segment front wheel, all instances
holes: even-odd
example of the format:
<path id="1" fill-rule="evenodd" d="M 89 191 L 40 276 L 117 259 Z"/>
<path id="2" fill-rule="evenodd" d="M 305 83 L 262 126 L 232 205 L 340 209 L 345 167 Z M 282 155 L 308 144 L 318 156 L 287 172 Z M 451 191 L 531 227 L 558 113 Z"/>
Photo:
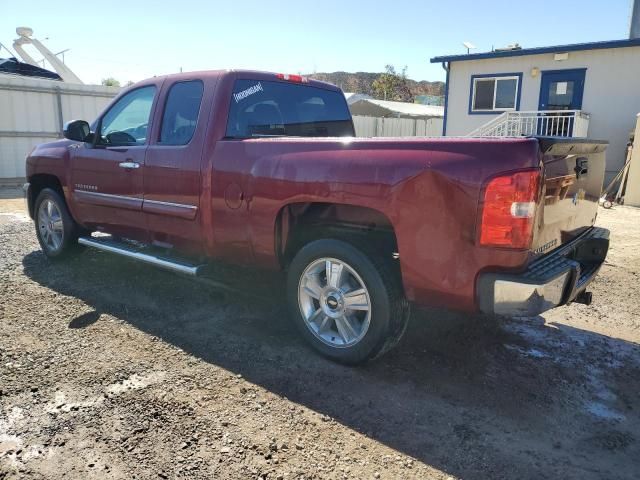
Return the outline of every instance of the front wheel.
<path id="1" fill-rule="evenodd" d="M 350 244 L 339 240 L 325 239 L 311 242 L 300 250 L 291 263 L 288 273 L 288 298 L 292 317 L 305 339 L 317 350 L 329 359 L 348 364 L 359 364 L 381 355 L 398 342 L 406 327 L 408 320 L 408 305 L 401 288 L 398 276 L 387 262 L 374 263 L 368 256 Z"/>
<path id="2" fill-rule="evenodd" d="M 57 191 L 46 188 L 41 191 L 36 199 L 34 209 L 35 213 L 34 218 L 37 237 L 41 247 L 46 256 L 52 259 L 62 258 L 78 246 L 77 242 L 78 234 L 78 226 L 70 215 L 64 200 Z"/>

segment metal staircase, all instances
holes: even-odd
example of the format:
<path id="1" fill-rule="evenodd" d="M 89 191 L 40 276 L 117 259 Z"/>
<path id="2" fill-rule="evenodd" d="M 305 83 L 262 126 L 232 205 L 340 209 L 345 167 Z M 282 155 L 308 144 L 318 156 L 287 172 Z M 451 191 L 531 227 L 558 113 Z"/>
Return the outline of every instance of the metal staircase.
<path id="1" fill-rule="evenodd" d="M 468 134 L 473 137 L 484 136 L 502 137 L 507 136 L 528 136 L 533 135 L 582 138 L 588 136 L 589 114 L 580 110 L 547 110 L 543 111 L 513 111 L 505 112 Z"/>

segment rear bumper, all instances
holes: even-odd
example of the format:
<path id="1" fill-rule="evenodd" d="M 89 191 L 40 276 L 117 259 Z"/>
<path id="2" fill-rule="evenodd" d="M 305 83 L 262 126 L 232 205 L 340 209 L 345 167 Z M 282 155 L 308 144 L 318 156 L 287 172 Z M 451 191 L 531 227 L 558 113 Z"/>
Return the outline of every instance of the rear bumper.
<path id="1" fill-rule="evenodd" d="M 484 273 L 480 275 L 477 284 L 477 295 L 479 307 L 482 312 L 488 314 L 516 316 L 534 316 L 557 306 L 569 303 L 585 290 L 589 284 L 595 277 L 606 257 L 609 243 L 609 231 L 603 228 L 593 227 L 575 240 L 532 262 L 524 272 L 518 274 Z"/>

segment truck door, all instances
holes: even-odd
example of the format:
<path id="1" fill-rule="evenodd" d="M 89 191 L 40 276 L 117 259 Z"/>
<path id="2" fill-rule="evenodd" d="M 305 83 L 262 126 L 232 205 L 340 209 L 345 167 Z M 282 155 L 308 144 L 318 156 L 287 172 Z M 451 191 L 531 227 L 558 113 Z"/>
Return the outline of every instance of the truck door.
<path id="1" fill-rule="evenodd" d="M 146 156 L 144 183 L 144 201 L 142 207 L 151 242 L 160 246 L 173 247 L 198 253 L 202 245 L 202 236 L 200 230 L 199 215 L 201 187 L 201 162 L 209 109 L 212 99 L 206 98 L 204 102 L 205 90 L 204 82 L 200 78 L 166 83 L 161 96 L 162 107 L 156 115 L 158 123 Z"/>
<path id="2" fill-rule="evenodd" d="M 550 111 L 538 120 L 538 135 L 553 136 L 572 137 L 576 119 L 574 111 L 581 110 L 582 104 L 586 69 L 573 69 L 542 72 L 539 100 L 539 110 Z"/>
<path id="3" fill-rule="evenodd" d="M 81 222 L 108 232 L 134 239 L 144 239 L 146 232 L 142 219 L 143 181 L 148 130 L 157 90 L 156 85 L 146 85 L 128 92 L 113 104 L 98 121 L 95 145 L 77 144 L 70 149 L 70 170 L 72 195 L 76 212 Z"/>

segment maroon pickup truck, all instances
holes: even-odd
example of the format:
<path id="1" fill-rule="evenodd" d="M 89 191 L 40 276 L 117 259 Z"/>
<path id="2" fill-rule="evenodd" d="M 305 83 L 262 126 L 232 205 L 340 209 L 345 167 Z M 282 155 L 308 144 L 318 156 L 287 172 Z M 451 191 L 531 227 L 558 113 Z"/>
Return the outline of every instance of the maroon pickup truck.
<path id="1" fill-rule="evenodd" d="M 589 285 L 606 257 L 609 232 L 594 226 L 603 180 L 606 142 L 568 138 L 354 138 L 354 126 L 344 97 L 338 87 L 299 76 L 246 71 L 215 71 L 164 76 L 143 81 L 122 92 L 92 125 L 79 119 L 65 125 L 65 139 L 37 146 L 28 156 L 26 194 L 40 246 L 52 260 L 73 252 L 79 244 L 118 254 L 189 275 L 203 275 L 209 262 L 218 261 L 286 271 L 286 293 L 293 321 L 312 346 L 333 360 L 355 364 L 381 355 L 398 341 L 407 326 L 410 303 L 488 314 L 530 316 L 573 301 L 591 303 Z"/>

